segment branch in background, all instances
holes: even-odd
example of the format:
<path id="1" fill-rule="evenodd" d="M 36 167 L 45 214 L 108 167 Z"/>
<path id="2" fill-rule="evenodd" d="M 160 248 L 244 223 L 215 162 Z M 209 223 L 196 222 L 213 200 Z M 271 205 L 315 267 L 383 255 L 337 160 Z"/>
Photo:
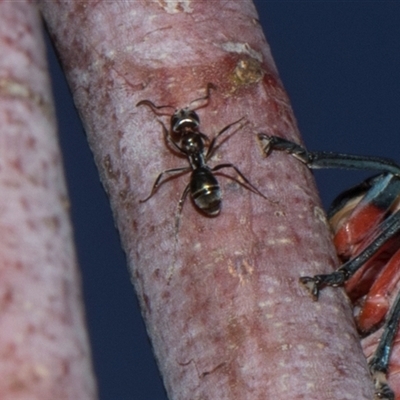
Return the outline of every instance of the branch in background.
<path id="1" fill-rule="evenodd" d="M 371 399 L 373 390 L 349 307 L 341 291 L 324 291 L 318 303 L 313 302 L 298 282 L 299 276 L 327 272 L 337 261 L 309 171 L 285 155 L 277 154 L 264 160 L 256 141 L 256 133 L 263 132 L 298 140 L 295 120 L 251 3 L 239 1 L 146 2 L 64 2 L 41 1 L 42 10 L 67 74 L 77 107 L 80 111 L 103 183 L 109 195 L 132 277 L 168 394 L 171 399 L 239 399 L 266 398 Z M 223 177 L 219 176 L 224 198 L 221 214 L 215 218 L 204 217 L 189 200 L 184 204 L 178 231 L 176 225 L 177 203 L 190 177 L 186 176 L 166 181 L 146 203 L 138 202 L 147 197 L 158 174 L 164 170 L 188 166 L 187 162 L 166 146 L 160 121 L 169 126 L 168 116 L 157 116 L 147 107 L 134 107 L 141 100 L 178 108 L 186 107 L 195 99 L 204 96 L 209 82 L 216 86 L 208 105 L 198 110 L 201 131 L 211 137 L 227 125 L 243 117 L 248 122 L 220 145 L 209 164 L 234 163 L 268 200 Z"/>
<path id="2" fill-rule="evenodd" d="M 28 398 L 33 399 L 93 399 L 96 392 L 92 371 L 81 302 L 80 282 L 77 270 L 68 211 L 68 200 L 62 170 L 62 164 L 56 134 L 56 130 L 41 27 L 41 21 L 35 5 L 28 1 L 10 2 L 2 1 L 0 5 L 0 185 L 0 276 L 0 331 L 1 365 L 0 395 L 2 399 Z"/>

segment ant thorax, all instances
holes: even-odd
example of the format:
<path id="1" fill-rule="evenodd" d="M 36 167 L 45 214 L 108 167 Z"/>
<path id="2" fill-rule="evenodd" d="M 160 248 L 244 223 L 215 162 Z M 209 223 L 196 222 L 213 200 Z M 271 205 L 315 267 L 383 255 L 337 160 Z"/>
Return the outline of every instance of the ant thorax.
<path id="1" fill-rule="evenodd" d="M 198 132 L 188 132 L 187 134 L 183 134 L 181 139 L 180 142 L 180 146 L 187 156 L 192 156 L 199 153 L 203 155 L 204 149 L 204 143 L 203 139 L 199 134 Z"/>

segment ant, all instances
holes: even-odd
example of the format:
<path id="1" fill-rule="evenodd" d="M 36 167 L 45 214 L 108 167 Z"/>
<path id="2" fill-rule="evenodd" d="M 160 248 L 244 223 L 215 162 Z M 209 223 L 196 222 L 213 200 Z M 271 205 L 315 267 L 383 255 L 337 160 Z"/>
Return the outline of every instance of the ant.
<path id="1" fill-rule="evenodd" d="M 139 201 L 143 203 L 150 199 L 162 183 L 166 181 L 161 178 L 167 174 L 175 174 L 175 176 L 191 172 L 190 180 L 183 192 L 178 203 L 178 217 L 189 192 L 196 207 L 204 214 L 211 217 L 217 216 L 220 212 L 222 203 L 222 196 L 219 184 L 214 173 L 224 168 L 233 168 L 246 184 L 244 187 L 266 198 L 243 174 L 236 166 L 230 163 L 224 163 L 211 168 L 207 164 L 218 146 L 216 144 L 218 138 L 230 128 L 242 121 L 244 117 L 227 125 L 216 134 L 212 140 L 199 130 L 200 120 L 196 110 L 208 106 L 211 90 L 216 88 L 212 83 L 208 83 L 205 96 L 194 100 L 185 108 L 175 110 L 170 119 L 170 127 L 169 132 L 163 122 L 159 121 L 162 127 L 167 146 L 187 157 L 189 167 L 172 168 L 161 172 L 156 179 L 148 197 Z M 148 100 L 141 100 L 136 106 L 146 105 L 157 115 L 170 115 L 157 111 L 165 108 L 174 108 L 168 105 L 158 106 Z M 205 99 L 205 103 L 193 109 L 189 108 L 191 104 Z"/>

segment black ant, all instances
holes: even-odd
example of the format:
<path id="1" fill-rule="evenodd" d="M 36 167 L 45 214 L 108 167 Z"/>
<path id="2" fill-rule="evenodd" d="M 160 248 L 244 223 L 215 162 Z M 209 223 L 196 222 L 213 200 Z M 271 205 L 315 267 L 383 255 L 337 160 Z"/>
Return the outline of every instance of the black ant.
<path id="1" fill-rule="evenodd" d="M 243 117 L 236 121 L 227 125 L 215 135 L 211 142 L 208 136 L 199 131 L 200 120 L 198 115 L 195 111 L 208 105 L 210 96 L 211 89 L 216 89 L 214 84 L 208 83 L 205 96 L 192 101 L 190 104 L 205 99 L 205 103 L 193 109 L 187 107 L 175 110 L 170 119 L 170 130 L 168 131 L 163 122 L 159 121 L 162 127 L 166 144 L 172 146 L 172 149 L 186 156 L 190 166 L 170 169 L 164 171 L 159 174 L 148 197 L 139 202 L 145 202 L 152 197 L 161 183 L 166 182 L 161 180 L 165 174 L 176 174 L 176 176 L 192 171 L 189 183 L 184 190 L 178 203 L 178 217 L 180 213 L 189 192 L 196 207 L 202 212 L 208 216 L 216 216 L 220 213 L 222 200 L 221 190 L 214 173 L 224 168 L 233 168 L 248 186 L 243 186 L 265 198 L 266 198 L 243 174 L 236 166 L 230 163 L 219 164 L 211 169 L 207 164 L 216 149 L 216 140 L 231 127 L 237 124 L 245 118 Z M 161 106 L 157 106 L 149 100 L 141 100 L 136 106 L 146 105 L 157 115 L 169 115 L 157 111 L 164 108 L 174 108 L 167 105 Z"/>

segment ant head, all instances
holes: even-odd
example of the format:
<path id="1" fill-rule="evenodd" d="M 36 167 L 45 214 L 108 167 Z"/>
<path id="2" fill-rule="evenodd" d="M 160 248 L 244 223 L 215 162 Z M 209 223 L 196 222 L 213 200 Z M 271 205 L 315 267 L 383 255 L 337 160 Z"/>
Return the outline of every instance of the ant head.
<path id="1" fill-rule="evenodd" d="M 200 121 L 198 116 L 196 112 L 188 108 L 184 108 L 175 111 L 171 118 L 171 130 L 174 132 L 179 132 L 186 128 L 196 129 L 199 125 Z"/>

